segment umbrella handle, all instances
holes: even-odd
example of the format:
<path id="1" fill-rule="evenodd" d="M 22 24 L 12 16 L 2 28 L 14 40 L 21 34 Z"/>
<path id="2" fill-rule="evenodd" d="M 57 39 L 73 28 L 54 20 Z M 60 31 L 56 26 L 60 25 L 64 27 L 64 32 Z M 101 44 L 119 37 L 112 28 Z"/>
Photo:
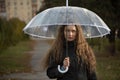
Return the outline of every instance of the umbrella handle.
<path id="1" fill-rule="evenodd" d="M 61 73 L 66 73 L 67 72 L 69 68 L 67 66 L 65 70 L 61 70 L 60 67 L 60 65 L 58 65 L 58 71 Z"/>

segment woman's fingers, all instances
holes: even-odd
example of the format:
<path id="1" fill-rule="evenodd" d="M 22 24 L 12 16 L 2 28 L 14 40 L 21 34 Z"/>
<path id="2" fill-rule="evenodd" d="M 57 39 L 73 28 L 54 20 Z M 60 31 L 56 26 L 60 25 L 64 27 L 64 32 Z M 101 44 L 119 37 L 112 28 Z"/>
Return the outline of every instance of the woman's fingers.
<path id="1" fill-rule="evenodd" d="M 65 60 L 69 60 L 69 57 L 66 57 Z"/>
<path id="2" fill-rule="evenodd" d="M 65 67 L 69 67 L 70 66 L 70 62 L 69 57 L 66 57 L 63 62 L 63 66 Z"/>

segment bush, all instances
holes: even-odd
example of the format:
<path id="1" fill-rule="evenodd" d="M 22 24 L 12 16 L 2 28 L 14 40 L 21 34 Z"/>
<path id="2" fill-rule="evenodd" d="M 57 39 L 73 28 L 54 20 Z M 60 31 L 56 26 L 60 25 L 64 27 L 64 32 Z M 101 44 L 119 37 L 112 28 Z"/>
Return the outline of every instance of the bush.
<path id="1" fill-rule="evenodd" d="M 116 51 L 119 52 L 120 52 L 120 39 L 117 38 L 116 41 Z"/>
<path id="2" fill-rule="evenodd" d="M 18 20 L 20 19 L 14 18 L 8 21 L 4 19 L 0 19 L 0 51 L 4 50 L 5 49 L 9 46 L 14 45 L 20 41 L 27 39 L 28 39 L 28 36 L 24 35 L 23 31 L 22 30 L 25 26 L 26 25 L 25 22 Z"/>

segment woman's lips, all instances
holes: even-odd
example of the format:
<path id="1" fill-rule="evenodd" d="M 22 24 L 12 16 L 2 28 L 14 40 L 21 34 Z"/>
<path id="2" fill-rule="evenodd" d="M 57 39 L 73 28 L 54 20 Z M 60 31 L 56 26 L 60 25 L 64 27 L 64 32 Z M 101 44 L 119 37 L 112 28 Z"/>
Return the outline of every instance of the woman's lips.
<path id="1" fill-rule="evenodd" d="M 72 39 L 72 37 L 67 37 L 70 39 Z"/>

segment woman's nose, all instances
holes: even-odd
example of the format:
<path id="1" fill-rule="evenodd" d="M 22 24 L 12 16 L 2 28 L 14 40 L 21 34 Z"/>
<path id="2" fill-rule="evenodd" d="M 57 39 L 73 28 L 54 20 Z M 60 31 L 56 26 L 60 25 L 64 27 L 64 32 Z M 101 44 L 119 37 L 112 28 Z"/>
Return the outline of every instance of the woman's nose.
<path id="1" fill-rule="evenodd" d="M 72 31 L 69 31 L 68 35 L 71 36 L 73 35 Z"/>

